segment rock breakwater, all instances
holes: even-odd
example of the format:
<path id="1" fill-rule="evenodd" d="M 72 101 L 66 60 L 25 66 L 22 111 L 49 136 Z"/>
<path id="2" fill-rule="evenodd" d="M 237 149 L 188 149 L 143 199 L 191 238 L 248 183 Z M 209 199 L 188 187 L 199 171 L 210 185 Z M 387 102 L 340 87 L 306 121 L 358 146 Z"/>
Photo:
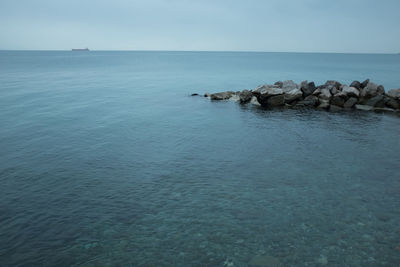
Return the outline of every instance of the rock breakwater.
<path id="1" fill-rule="evenodd" d="M 353 81 L 349 86 L 334 80 L 328 80 L 325 84 L 316 86 L 314 82 L 304 81 L 298 84 L 291 80 L 283 81 L 279 81 L 273 84 L 265 84 L 258 87 L 253 90 L 233 91 L 220 92 L 211 94 L 207 93 L 204 96 L 209 98 L 214 101 L 227 100 L 233 100 L 243 104 L 253 104 L 268 108 L 281 107 L 302 107 L 315 108 L 333 111 L 337 111 L 355 109 L 368 111 L 372 110 L 398 112 L 400 111 L 400 89 L 394 89 L 390 90 L 386 93 L 384 87 L 373 82 L 368 79 L 362 82 L 358 81 Z"/>

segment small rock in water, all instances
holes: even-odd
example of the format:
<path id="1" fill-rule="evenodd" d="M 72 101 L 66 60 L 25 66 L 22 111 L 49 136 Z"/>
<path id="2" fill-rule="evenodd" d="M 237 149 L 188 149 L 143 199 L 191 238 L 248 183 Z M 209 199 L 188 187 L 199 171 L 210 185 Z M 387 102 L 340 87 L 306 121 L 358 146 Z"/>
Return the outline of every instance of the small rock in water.
<path id="1" fill-rule="evenodd" d="M 276 258 L 268 255 L 257 255 L 250 260 L 249 265 L 249 266 L 254 267 L 274 267 L 279 266 L 280 262 L 279 259 Z"/>
<path id="2" fill-rule="evenodd" d="M 326 265 L 328 264 L 328 260 L 326 256 L 322 255 L 316 260 L 316 263 L 322 265 Z"/>
<path id="3" fill-rule="evenodd" d="M 233 260 L 229 258 L 228 258 L 224 261 L 223 266 L 226 267 L 233 267 L 234 265 Z"/>
<path id="4" fill-rule="evenodd" d="M 197 93 L 193 93 L 193 94 L 190 95 L 192 96 L 198 96 L 198 94 Z"/>

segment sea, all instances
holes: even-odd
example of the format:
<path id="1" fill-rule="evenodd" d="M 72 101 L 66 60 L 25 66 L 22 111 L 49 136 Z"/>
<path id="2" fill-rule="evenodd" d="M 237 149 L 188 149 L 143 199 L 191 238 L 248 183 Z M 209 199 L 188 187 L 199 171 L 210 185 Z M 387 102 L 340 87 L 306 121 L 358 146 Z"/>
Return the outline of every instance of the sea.
<path id="1" fill-rule="evenodd" d="M 226 101 L 211 101 L 202 94 L 230 90 L 253 89 L 262 84 L 286 80 L 302 81 L 306 80 L 321 84 L 328 80 L 336 80 L 348 84 L 355 80 L 362 81 L 369 78 L 387 90 L 400 87 L 400 56 L 387 54 L 260 53 L 256 52 L 91 51 L 87 52 L 58 51 L 0 51 L 0 266 L 332 266 L 400 266 L 400 118 L 399 114 L 356 111 L 340 112 L 300 109 L 268 109 Z"/>

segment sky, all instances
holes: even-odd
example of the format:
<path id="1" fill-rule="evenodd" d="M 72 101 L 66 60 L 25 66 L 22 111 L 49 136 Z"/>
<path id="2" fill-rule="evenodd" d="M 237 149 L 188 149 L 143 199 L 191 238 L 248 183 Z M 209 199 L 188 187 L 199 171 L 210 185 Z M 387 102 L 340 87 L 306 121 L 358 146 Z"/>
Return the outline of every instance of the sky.
<path id="1" fill-rule="evenodd" d="M 87 47 L 93 50 L 129 50 L 230 51 L 310 52 L 366 53 L 400 53 L 400 0 L 209 0 L 142 0 L 0 0 L 0 49 L 13 50 L 67 50 Z"/>

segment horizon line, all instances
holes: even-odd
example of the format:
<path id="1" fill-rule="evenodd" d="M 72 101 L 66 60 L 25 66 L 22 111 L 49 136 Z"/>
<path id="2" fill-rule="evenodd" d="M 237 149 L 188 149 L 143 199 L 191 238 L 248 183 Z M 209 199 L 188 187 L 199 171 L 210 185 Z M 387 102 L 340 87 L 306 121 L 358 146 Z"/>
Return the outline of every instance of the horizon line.
<path id="1" fill-rule="evenodd" d="M 217 52 L 222 53 L 220 52 L 233 53 L 288 53 L 311 54 L 374 54 L 391 55 L 400 54 L 400 52 L 331 52 L 333 51 L 327 52 L 320 52 L 322 51 L 317 52 L 297 51 L 269 51 L 247 50 L 165 50 L 159 49 L 161 50 L 155 49 L 90 49 L 86 52 Z M 72 53 L 72 48 L 70 49 L 0 49 L 0 51 L 33 51 L 31 52 L 38 51 L 47 51 L 62 52 L 71 51 Z"/>

